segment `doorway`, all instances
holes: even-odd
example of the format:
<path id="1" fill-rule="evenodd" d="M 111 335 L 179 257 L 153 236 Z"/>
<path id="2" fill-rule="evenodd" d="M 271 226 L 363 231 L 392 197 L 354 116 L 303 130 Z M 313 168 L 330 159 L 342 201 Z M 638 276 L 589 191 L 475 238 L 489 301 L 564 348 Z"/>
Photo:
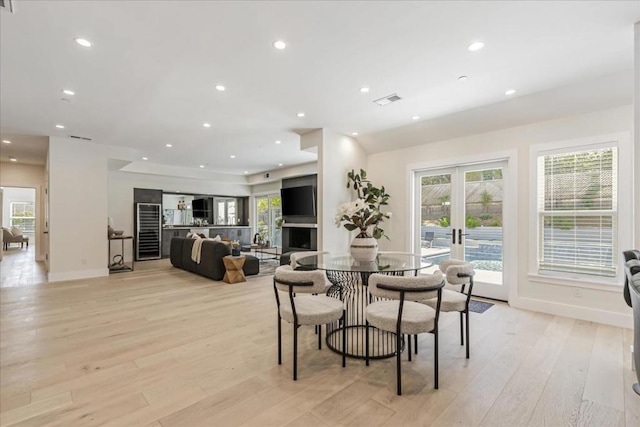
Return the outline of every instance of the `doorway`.
<path id="1" fill-rule="evenodd" d="M 453 166 L 420 171 L 415 174 L 417 222 L 414 247 L 418 248 L 424 260 L 433 262 L 434 267 L 429 270 L 434 271 L 443 259 L 459 259 L 472 263 L 475 271 L 473 295 L 507 301 L 509 290 L 504 281 L 505 259 L 505 188 L 508 164 L 506 160 Z"/>
<path id="2" fill-rule="evenodd" d="M 257 232 L 263 242 L 269 241 L 271 246 L 282 247 L 282 208 L 281 197 L 279 193 L 274 193 L 267 195 L 256 197 L 257 223 Z"/>
<path id="3" fill-rule="evenodd" d="M 3 230 L 3 243 L 2 270 L 0 277 L 0 287 L 26 286 L 46 282 L 46 274 L 44 263 L 36 261 L 37 248 L 36 243 L 37 222 L 36 193 L 36 188 L 10 187 L 2 187 L 2 203 L 1 219 Z"/>

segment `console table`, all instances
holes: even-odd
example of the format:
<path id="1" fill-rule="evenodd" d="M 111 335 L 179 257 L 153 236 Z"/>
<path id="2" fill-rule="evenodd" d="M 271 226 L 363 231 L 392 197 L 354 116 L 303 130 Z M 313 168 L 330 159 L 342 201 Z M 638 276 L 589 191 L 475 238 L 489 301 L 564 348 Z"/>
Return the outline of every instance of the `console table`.
<path id="1" fill-rule="evenodd" d="M 109 273 L 116 273 L 123 272 L 134 271 L 134 256 L 133 256 L 135 245 L 133 236 L 126 236 L 112 235 L 108 237 L 108 265 Z M 115 240 L 121 242 L 121 253 L 114 255 L 114 257 L 119 256 L 121 257 L 120 261 L 113 261 L 111 254 L 111 242 Z M 132 251 L 131 260 L 129 264 L 124 261 L 124 241 L 131 241 L 132 245 Z"/>

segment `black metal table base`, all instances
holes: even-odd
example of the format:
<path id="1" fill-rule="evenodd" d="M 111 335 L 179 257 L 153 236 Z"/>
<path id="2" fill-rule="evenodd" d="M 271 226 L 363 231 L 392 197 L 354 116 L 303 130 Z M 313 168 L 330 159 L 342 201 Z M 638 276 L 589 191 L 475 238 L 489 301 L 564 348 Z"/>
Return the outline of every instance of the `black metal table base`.
<path id="1" fill-rule="evenodd" d="M 366 359 L 366 318 L 365 309 L 369 302 L 369 298 L 367 289 L 370 273 L 337 271 L 327 270 L 327 276 L 333 285 L 327 292 L 327 295 L 341 300 L 345 303 L 346 313 L 345 326 L 341 328 L 337 322 L 327 326 L 326 344 L 329 348 L 338 353 L 342 354 L 342 334 L 345 330 L 347 334 L 346 340 L 347 344 L 346 355 L 351 358 Z M 380 359 L 389 358 L 396 355 L 396 342 L 395 333 L 379 330 L 369 324 L 369 359 Z M 404 350 L 404 341 L 402 341 L 400 352 Z M 395 275 L 403 275 L 401 273 L 389 273 Z"/>

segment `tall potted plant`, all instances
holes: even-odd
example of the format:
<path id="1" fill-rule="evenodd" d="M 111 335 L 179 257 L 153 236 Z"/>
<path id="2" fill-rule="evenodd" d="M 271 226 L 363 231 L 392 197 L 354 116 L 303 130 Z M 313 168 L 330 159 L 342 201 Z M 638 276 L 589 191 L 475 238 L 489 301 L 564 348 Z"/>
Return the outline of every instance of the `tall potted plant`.
<path id="1" fill-rule="evenodd" d="M 366 170 L 360 169 L 359 175 L 353 170 L 347 173 L 347 187 L 355 190 L 357 197 L 354 201 L 342 204 L 336 213 L 335 222 L 338 227 L 342 226 L 350 231 L 360 230 L 352 241 L 350 249 L 352 257 L 358 261 L 372 261 L 376 258 L 378 250 L 377 240 L 383 237 L 388 238 L 380 225 L 386 219 L 391 218 L 391 212 L 382 212 L 381 208 L 387 205 L 390 195 L 386 193 L 384 186 L 376 187 L 367 179 Z M 373 227 L 370 235 L 368 231 Z"/>

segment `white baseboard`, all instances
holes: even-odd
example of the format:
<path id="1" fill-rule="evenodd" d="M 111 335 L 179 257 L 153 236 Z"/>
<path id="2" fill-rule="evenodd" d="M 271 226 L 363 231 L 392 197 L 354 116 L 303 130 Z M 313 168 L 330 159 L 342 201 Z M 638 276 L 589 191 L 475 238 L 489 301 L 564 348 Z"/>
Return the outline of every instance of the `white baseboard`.
<path id="1" fill-rule="evenodd" d="M 626 314 L 597 309 L 560 303 L 537 299 L 520 297 L 508 302 L 512 307 L 541 312 L 549 314 L 567 317 L 625 328 L 633 329 L 633 320 L 632 313 Z"/>
<path id="2" fill-rule="evenodd" d="M 78 271 L 61 272 L 57 273 L 51 272 L 48 273 L 48 282 L 55 282 L 75 280 L 92 278 L 99 277 L 104 277 L 109 275 L 109 270 L 105 268 L 105 269 L 82 270 Z"/>

